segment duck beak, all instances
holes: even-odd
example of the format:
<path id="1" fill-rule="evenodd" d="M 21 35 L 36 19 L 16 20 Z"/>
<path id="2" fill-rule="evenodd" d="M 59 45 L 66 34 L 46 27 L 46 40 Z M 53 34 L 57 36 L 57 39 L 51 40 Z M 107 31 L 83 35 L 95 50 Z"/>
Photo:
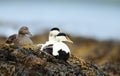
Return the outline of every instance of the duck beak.
<path id="1" fill-rule="evenodd" d="M 72 43 L 74 42 L 67 36 L 66 35 L 67 41 L 67 42 Z"/>
<path id="2" fill-rule="evenodd" d="M 28 34 L 31 38 L 32 34 L 29 32 L 28 33 Z"/>

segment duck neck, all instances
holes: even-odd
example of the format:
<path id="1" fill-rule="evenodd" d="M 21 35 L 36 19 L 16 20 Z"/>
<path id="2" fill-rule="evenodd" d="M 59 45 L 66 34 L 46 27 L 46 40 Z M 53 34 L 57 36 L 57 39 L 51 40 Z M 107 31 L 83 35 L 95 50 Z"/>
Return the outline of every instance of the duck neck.
<path id="1" fill-rule="evenodd" d="M 23 37 L 26 35 L 24 34 L 20 34 L 19 32 L 18 36 Z"/>

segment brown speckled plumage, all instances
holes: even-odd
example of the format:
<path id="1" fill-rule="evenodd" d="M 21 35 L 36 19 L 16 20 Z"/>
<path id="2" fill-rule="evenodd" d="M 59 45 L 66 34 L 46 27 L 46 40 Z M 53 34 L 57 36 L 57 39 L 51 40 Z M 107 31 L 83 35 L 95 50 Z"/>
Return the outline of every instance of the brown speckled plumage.
<path id="1" fill-rule="evenodd" d="M 13 43 L 14 43 L 15 46 L 19 46 L 28 45 L 33 45 L 33 43 L 31 39 L 27 36 L 25 35 L 31 35 L 31 33 L 29 31 L 28 27 L 24 26 L 20 28 L 18 34 L 16 34 L 9 36 L 7 40 L 6 39 L 6 43 L 10 44 Z"/>

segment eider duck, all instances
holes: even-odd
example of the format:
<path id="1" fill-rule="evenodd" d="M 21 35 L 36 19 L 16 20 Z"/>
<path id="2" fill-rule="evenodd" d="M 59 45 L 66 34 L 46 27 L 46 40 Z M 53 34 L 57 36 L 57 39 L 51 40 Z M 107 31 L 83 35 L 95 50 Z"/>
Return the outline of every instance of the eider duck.
<path id="1" fill-rule="evenodd" d="M 64 41 L 67 42 L 73 43 L 65 33 L 60 33 L 56 36 L 55 40 L 57 41 L 53 44 L 53 49 L 52 47 L 53 51 L 52 49 L 52 55 L 57 59 L 67 61 L 70 56 L 71 53 L 69 48 L 64 42 Z"/>
<path id="2" fill-rule="evenodd" d="M 7 40 L 6 39 L 6 43 L 11 44 L 9 43 L 14 43 L 15 46 L 19 46 L 28 45 L 26 44 L 32 45 L 33 43 L 31 39 L 27 36 L 25 35 L 31 35 L 31 33 L 29 31 L 28 27 L 24 26 L 22 26 L 19 30 L 18 34 L 16 34 L 9 36 Z"/>

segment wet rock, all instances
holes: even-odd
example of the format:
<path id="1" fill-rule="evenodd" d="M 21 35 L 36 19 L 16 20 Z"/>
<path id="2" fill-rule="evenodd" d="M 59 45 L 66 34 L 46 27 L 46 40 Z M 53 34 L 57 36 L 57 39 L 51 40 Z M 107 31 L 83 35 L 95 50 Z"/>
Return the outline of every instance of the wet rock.
<path id="1" fill-rule="evenodd" d="M 102 66 L 101 64 L 101 69 L 109 76 L 120 76 L 120 63 L 117 63 L 108 62 L 104 63 Z"/>
<path id="2" fill-rule="evenodd" d="M 71 55 L 71 56 L 67 62 L 62 61 L 57 59 L 51 55 L 46 53 L 47 52 L 41 52 L 38 50 L 27 48 L 29 49 L 21 48 L 15 48 L 8 45 L 3 44 L 1 45 L 0 46 L 0 76 L 31 76 L 105 76 L 104 72 L 97 66 L 94 64 L 89 63 L 85 61 L 84 60 L 74 56 L 75 55 Z"/>

